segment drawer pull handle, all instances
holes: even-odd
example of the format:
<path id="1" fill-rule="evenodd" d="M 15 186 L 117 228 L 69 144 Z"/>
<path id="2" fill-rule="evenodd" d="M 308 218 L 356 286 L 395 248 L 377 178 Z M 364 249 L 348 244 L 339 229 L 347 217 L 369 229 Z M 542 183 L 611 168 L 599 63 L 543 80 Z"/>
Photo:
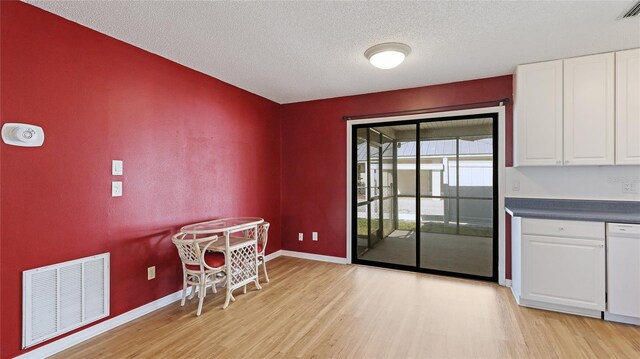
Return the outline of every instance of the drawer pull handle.
<path id="1" fill-rule="evenodd" d="M 564 230 L 564 227 L 559 227 L 559 230 L 562 231 Z"/>

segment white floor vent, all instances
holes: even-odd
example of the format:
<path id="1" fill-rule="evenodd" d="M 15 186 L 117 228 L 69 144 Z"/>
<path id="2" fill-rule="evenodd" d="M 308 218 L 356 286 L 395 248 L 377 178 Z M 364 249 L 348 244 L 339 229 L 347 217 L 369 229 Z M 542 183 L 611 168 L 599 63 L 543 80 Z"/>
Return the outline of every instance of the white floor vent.
<path id="1" fill-rule="evenodd" d="M 109 315 L 109 253 L 102 254 L 30 270 L 23 272 L 23 349 L 47 340 Z"/>

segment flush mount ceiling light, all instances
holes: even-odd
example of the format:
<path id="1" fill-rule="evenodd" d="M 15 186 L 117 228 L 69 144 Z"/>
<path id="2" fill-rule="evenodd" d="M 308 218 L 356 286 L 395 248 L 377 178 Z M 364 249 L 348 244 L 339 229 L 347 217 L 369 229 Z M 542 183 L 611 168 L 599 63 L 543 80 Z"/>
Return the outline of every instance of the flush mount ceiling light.
<path id="1" fill-rule="evenodd" d="M 410 53 L 411 49 L 407 44 L 391 42 L 390 43 L 386 43 L 375 45 L 366 50 L 364 54 L 367 59 L 369 60 L 372 65 L 381 69 L 391 69 L 401 64 L 404 60 L 406 56 Z"/>

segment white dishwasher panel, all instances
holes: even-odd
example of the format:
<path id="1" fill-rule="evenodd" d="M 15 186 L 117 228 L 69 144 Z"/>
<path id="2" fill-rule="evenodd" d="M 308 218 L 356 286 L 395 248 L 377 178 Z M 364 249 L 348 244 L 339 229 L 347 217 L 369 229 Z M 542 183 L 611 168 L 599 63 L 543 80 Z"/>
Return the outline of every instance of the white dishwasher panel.
<path id="1" fill-rule="evenodd" d="M 607 274 L 608 312 L 615 315 L 635 318 L 640 320 L 640 225 L 622 224 L 609 223 L 607 226 Z"/>

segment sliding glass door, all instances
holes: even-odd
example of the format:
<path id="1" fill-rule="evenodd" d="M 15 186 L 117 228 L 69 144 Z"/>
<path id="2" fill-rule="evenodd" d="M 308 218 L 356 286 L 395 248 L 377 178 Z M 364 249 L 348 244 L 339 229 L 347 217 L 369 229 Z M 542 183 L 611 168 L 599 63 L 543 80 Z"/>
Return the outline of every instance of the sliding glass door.
<path id="1" fill-rule="evenodd" d="M 360 128 L 357 131 L 356 179 L 357 187 L 357 245 L 355 249 L 356 258 L 385 263 L 415 266 L 416 238 L 409 233 L 415 233 L 416 216 L 415 205 L 416 159 L 405 159 L 402 163 L 398 163 L 398 152 L 404 144 L 404 149 L 416 146 L 415 133 L 415 125 L 388 127 Z M 414 137 L 399 140 L 395 131 L 404 131 Z M 400 196 L 398 188 L 403 188 Z"/>
<path id="2" fill-rule="evenodd" d="M 481 116 L 379 124 L 372 126 L 356 126 L 354 133 L 354 210 L 353 262 L 358 263 L 491 280 L 497 280 L 497 238 L 494 228 L 496 222 L 497 200 L 494 189 L 497 188 L 496 170 L 496 116 Z"/>

